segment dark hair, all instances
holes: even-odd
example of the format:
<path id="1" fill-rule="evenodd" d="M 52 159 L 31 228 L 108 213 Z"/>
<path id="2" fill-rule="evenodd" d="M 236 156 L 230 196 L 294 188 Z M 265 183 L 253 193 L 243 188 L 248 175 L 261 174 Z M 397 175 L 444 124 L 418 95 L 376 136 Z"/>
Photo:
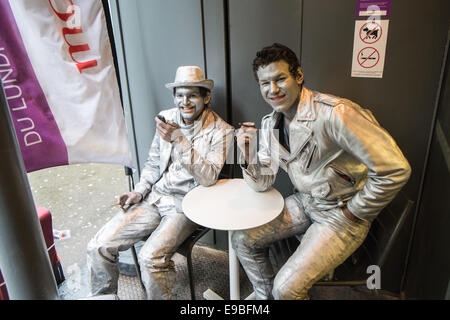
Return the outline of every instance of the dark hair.
<path id="1" fill-rule="evenodd" d="M 303 76 L 300 65 L 298 59 L 296 55 L 292 50 L 285 46 L 278 43 L 275 43 L 270 46 L 264 47 L 262 50 L 258 51 L 252 65 L 255 78 L 258 82 L 258 77 L 257 72 L 259 67 L 268 65 L 269 64 L 281 60 L 283 60 L 289 64 L 289 70 L 292 75 L 296 79 Z M 300 72 L 298 71 L 300 68 Z"/>

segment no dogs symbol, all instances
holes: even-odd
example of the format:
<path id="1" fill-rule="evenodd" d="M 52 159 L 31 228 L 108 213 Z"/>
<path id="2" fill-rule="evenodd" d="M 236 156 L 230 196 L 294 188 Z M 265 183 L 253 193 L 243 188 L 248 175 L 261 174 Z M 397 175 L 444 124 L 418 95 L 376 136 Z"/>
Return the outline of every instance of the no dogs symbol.
<path id="1" fill-rule="evenodd" d="M 360 50 L 357 57 L 359 65 L 364 68 L 371 68 L 375 66 L 378 62 L 380 58 L 380 54 L 377 49 L 376 49 L 372 47 L 367 47 Z"/>
<path id="2" fill-rule="evenodd" d="M 375 22 L 368 22 L 364 24 L 363 24 L 360 29 L 359 36 L 362 41 L 367 44 L 372 44 L 376 42 L 381 38 L 382 34 L 382 29 L 381 25 Z"/>

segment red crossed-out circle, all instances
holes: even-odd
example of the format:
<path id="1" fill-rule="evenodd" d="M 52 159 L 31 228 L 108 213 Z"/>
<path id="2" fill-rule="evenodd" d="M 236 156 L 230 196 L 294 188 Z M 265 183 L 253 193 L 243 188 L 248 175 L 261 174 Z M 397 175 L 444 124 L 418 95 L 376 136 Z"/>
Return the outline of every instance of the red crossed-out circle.
<path id="1" fill-rule="evenodd" d="M 375 66 L 378 62 L 380 58 L 380 54 L 379 54 L 378 50 L 372 47 L 365 47 L 359 51 L 357 58 L 357 60 L 360 66 L 364 68 L 371 68 Z M 365 57 L 362 56 L 363 52 L 367 56 Z M 372 63 L 367 63 L 368 61 Z"/>
<path id="2" fill-rule="evenodd" d="M 365 43 L 370 44 L 372 44 L 378 41 L 381 37 L 382 33 L 382 29 L 381 25 L 375 22 L 367 22 L 361 26 L 359 34 L 360 39 Z M 365 26 L 369 26 L 367 25 L 376 25 L 376 28 L 372 29 L 372 32 L 368 33 L 367 33 L 364 31 L 363 30 Z M 379 34 L 376 39 L 368 38 L 371 36 L 374 30 L 379 30 Z"/>

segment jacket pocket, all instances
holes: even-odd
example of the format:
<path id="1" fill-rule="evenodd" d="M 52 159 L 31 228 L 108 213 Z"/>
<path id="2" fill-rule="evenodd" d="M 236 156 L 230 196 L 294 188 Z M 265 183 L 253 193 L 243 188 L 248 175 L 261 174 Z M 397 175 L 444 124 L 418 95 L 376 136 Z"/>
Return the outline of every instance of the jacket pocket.
<path id="1" fill-rule="evenodd" d="M 342 169 L 334 165 L 330 165 L 330 168 L 333 172 L 337 181 L 338 182 L 347 186 L 354 186 L 356 182 L 354 178 L 349 174 Z"/>

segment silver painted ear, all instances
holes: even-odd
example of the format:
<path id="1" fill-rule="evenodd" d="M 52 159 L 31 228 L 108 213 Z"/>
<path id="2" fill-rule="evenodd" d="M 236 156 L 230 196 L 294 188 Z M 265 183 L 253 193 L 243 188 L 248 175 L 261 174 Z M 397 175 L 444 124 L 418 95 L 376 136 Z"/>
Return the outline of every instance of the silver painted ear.
<path id="1" fill-rule="evenodd" d="M 299 85 L 303 83 L 304 80 L 302 68 L 299 66 L 297 70 L 298 70 L 298 73 L 299 75 L 296 80 L 297 80 L 297 82 Z"/>
<path id="2" fill-rule="evenodd" d="M 207 105 L 211 100 L 211 95 L 209 91 L 204 99 L 204 104 Z"/>

